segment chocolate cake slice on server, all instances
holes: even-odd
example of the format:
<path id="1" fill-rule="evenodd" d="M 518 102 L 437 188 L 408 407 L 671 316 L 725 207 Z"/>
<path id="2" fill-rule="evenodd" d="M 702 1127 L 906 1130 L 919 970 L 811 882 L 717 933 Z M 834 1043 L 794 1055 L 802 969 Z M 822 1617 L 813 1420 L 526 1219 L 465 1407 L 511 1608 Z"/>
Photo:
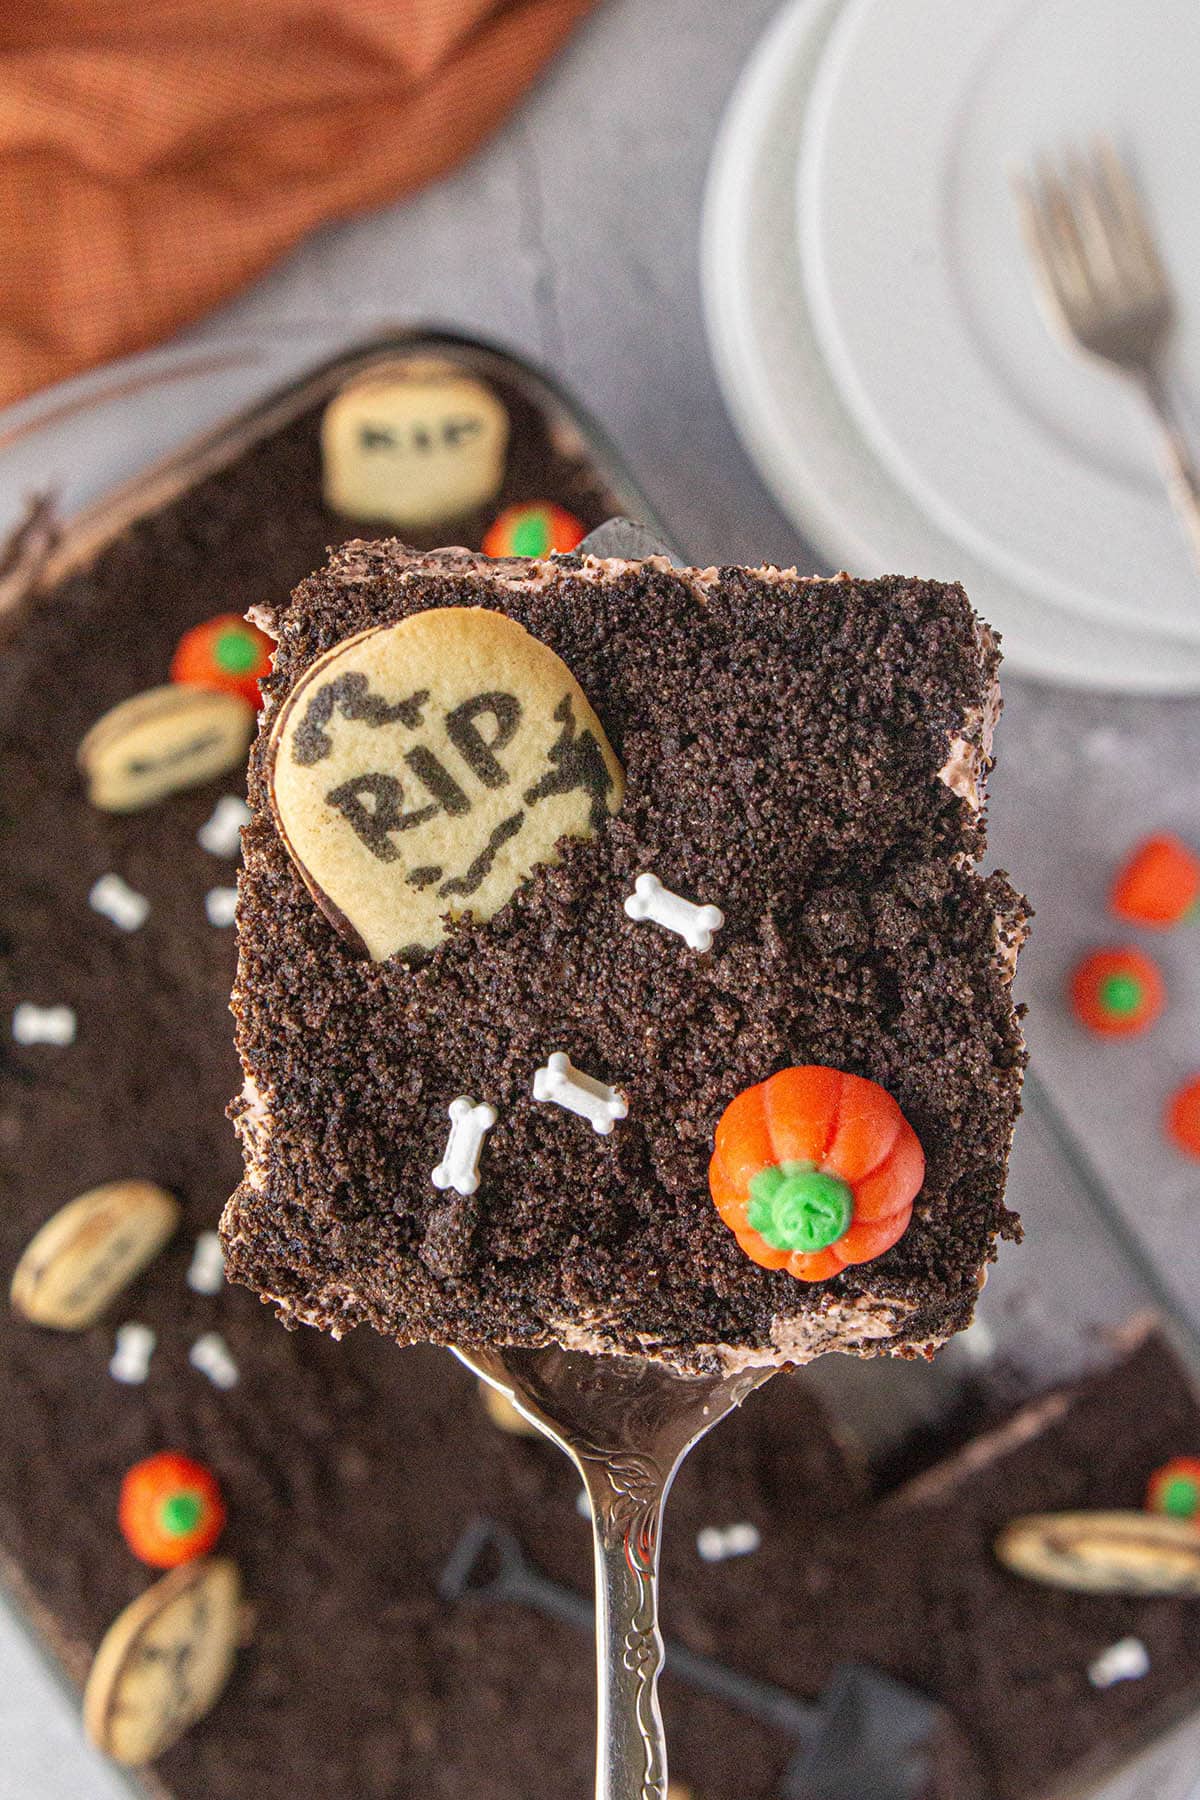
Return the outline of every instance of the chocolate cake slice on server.
<path id="1" fill-rule="evenodd" d="M 1009 987 L 1027 913 L 1003 874 L 981 875 L 983 790 L 998 707 L 996 643 L 959 586 L 914 580 L 807 579 L 775 568 L 674 569 L 664 558 L 495 560 L 456 549 L 419 554 L 394 541 L 348 544 L 282 608 L 255 617 L 279 643 L 252 762 L 234 1002 L 246 1088 L 234 1107 L 247 1167 L 222 1223 L 230 1272 L 295 1322 L 342 1332 L 366 1322 L 403 1343 L 562 1345 L 658 1357 L 685 1371 L 807 1359 L 827 1350 L 924 1355 L 968 1323 L 997 1240 L 1020 1230 L 1002 1195 L 1025 1054 Z"/>

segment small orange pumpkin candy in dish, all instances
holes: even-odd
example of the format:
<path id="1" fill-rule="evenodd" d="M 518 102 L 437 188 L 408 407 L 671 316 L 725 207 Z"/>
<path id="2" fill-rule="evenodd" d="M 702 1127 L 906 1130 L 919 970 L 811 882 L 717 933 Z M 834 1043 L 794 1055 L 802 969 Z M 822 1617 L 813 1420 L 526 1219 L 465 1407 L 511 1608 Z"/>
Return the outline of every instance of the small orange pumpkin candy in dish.
<path id="1" fill-rule="evenodd" d="M 914 1201 L 925 1178 L 925 1157 L 919 1141 L 894 1098 L 873 1081 L 828 1067 L 810 1065 L 786 1069 L 735 1096 L 718 1123 L 708 1177 L 714 1204 L 746 1255 L 760 1265 L 811 1282 L 829 1279 L 847 1266 L 872 1261 L 894 1245 L 909 1226 Z"/>
<path id="2" fill-rule="evenodd" d="M 174 1568 L 212 1549 L 222 1532 L 227 1514 L 216 1478 L 204 1464 L 176 1452 L 162 1452 L 138 1462 L 128 1470 L 122 1482 L 118 1513 L 121 1530 L 132 1552 L 142 1561 L 156 1568 Z"/>
<path id="3" fill-rule="evenodd" d="M 1129 947 L 1095 951 L 1076 964 L 1070 982 L 1071 1003 L 1077 1019 L 1088 1029 L 1102 1036 L 1129 1036 L 1145 1030 L 1161 1014 L 1165 999 L 1164 983 L 1156 965 L 1143 951 Z"/>
<path id="4" fill-rule="evenodd" d="M 1111 894 L 1112 911 L 1120 918 L 1146 926 L 1164 929 L 1196 915 L 1200 908 L 1200 857 L 1175 835 L 1166 833 L 1147 838 L 1137 845 L 1116 875 Z"/>
<path id="5" fill-rule="evenodd" d="M 1173 1458 L 1154 1472 L 1149 1481 L 1145 1502 L 1146 1509 L 1171 1517 L 1200 1522 L 1200 1458 L 1183 1456 Z"/>
<path id="6" fill-rule="evenodd" d="M 482 547 L 485 555 L 496 558 L 511 557 L 545 558 L 553 553 L 564 554 L 574 550 L 586 534 L 588 528 L 567 510 L 552 502 L 534 502 L 510 506 L 499 514 L 488 529 Z"/>
<path id="7" fill-rule="evenodd" d="M 1168 1135 L 1179 1149 L 1189 1156 L 1200 1159 L 1200 1077 L 1194 1077 L 1181 1087 L 1171 1096 L 1166 1113 L 1166 1127 Z"/>
<path id="8" fill-rule="evenodd" d="M 243 698 L 257 710 L 263 704 L 258 682 L 270 673 L 274 648 L 271 639 L 254 625 L 235 614 L 222 614 L 192 628 L 179 640 L 170 668 L 172 682 L 232 693 Z"/>

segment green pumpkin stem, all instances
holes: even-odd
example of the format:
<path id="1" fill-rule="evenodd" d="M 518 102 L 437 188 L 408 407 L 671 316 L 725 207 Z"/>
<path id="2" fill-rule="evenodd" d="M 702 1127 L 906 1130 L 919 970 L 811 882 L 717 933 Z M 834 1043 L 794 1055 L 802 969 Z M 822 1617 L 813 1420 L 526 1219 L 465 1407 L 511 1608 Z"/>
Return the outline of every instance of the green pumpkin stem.
<path id="1" fill-rule="evenodd" d="M 754 1176 L 749 1184 L 748 1223 L 771 1248 L 809 1254 L 825 1249 L 842 1237 L 853 1219 L 853 1194 L 849 1185 L 839 1177 L 804 1164 L 787 1162 L 767 1167 Z"/>

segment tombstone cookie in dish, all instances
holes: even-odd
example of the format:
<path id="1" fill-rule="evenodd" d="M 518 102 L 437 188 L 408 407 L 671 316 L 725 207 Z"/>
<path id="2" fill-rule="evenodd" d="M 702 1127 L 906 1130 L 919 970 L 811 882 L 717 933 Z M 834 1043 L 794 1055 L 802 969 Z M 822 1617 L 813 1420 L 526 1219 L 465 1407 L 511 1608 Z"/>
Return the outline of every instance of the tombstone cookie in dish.
<path id="1" fill-rule="evenodd" d="M 350 544 L 264 623 L 279 642 L 252 769 L 234 1009 L 247 1086 L 235 1109 L 247 1170 L 223 1220 L 229 1271 L 295 1320 L 341 1332 L 365 1321 L 403 1342 L 561 1344 L 655 1356 L 687 1371 L 806 1359 L 827 1349 L 923 1354 L 968 1322 L 997 1238 L 1017 1232 L 1002 1193 L 1024 1055 L 1009 986 L 1025 910 L 1004 877 L 977 873 L 999 655 L 959 587 L 915 580 L 806 580 L 776 569 L 673 570 L 662 560 L 500 559 L 383 544 Z M 760 1161 L 755 1111 L 715 1204 L 708 1180 L 718 1126 L 737 1098 L 761 1088 L 771 1106 L 781 1072 L 815 1072 L 811 1108 L 775 1124 Z M 495 1112 L 473 1180 L 442 1187 L 449 1107 L 463 1095 Z M 494 889 L 454 890 L 505 823 Z M 461 620 L 495 651 L 452 650 Z"/>
<path id="2" fill-rule="evenodd" d="M 326 407 L 321 432 L 324 493 L 329 507 L 351 519 L 386 522 L 408 531 L 423 530 L 464 517 L 494 500 L 503 482 L 510 427 L 506 408 L 490 387 L 453 362 L 425 356 L 411 357 L 368 372 L 346 385 Z"/>
<path id="3" fill-rule="evenodd" d="M 78 761 L 92 804 L 102 810 L 121 813 L 141 810 L 180 790 L 200 785 L 242 763 L 252 734 L 254 711 L 247 699 L 227 691 L 170 683 L 145 691 L 117 704 L 92 726 L 79 746 Z"/>

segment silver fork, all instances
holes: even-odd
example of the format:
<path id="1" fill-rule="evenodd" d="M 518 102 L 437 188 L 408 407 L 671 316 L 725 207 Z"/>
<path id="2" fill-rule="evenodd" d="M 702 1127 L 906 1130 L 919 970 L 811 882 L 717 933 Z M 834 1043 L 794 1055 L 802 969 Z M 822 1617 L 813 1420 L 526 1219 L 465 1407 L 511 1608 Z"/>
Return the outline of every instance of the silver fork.
<path id="1" fill-rule="evenodd" d="M 1140 387 L 1157 425 L 1166 484 L 1196 561 L 1200 567 L 1200 473 L 1172 403 L 1165 375 L 1165 352 L 1175 321 L 1175 300 L 1145 209 L 1130 173 L 1110 140 L 1100 139 L 1090 153 L 1069 153 L 1057 171 L 1044 161 L 1013 179 L 1022 225 L 1041 296 L 1051 320 L 1075 347 L 1122 373 Z"/>

